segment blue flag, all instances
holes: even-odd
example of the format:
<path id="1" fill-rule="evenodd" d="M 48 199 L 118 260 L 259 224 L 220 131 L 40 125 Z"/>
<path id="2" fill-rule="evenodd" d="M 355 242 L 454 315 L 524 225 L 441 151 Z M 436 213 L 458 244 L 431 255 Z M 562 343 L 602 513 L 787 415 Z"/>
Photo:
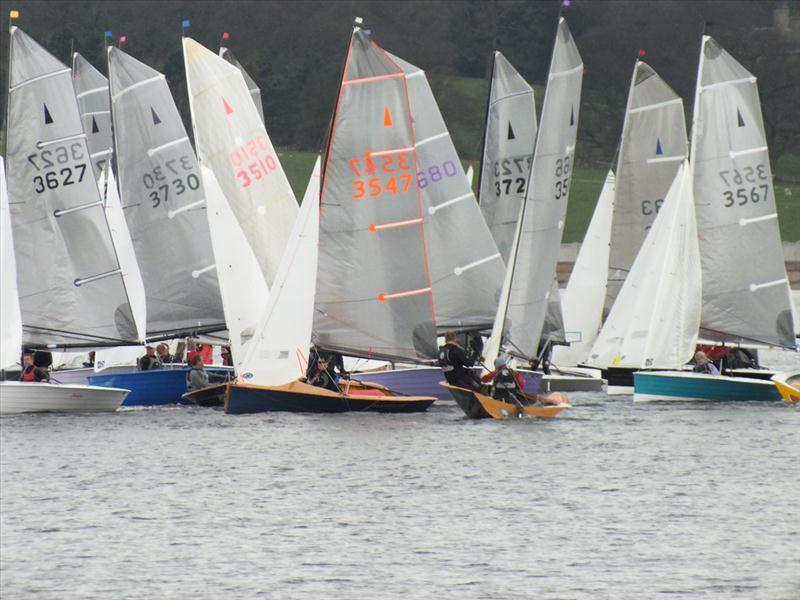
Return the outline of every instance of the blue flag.
<path id="1" fill-rule="evenodd" d="M 188 20 L 183 20 L 181 24 L 183 29 L 186 29 L 190 27 L 190 20 L 186 19 Z"/>
<path id="2" fill-rule="evenodd" d="M 105 38 L 112 38 L 113 36 L 113 32 L 111 31 L 105 31 L 104 34 Z"/>

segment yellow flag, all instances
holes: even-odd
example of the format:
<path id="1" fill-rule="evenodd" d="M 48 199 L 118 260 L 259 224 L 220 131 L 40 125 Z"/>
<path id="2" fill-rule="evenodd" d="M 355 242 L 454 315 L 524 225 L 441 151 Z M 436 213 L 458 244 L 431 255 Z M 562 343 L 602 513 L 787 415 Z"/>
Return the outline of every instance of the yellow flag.
<path id="1" fill-rule="evenodd" d="M 15 10 L 11 10 L 9 13 L 9 18 L 11 19 L 15 19 L 19 17 L 19 11 Z"/>

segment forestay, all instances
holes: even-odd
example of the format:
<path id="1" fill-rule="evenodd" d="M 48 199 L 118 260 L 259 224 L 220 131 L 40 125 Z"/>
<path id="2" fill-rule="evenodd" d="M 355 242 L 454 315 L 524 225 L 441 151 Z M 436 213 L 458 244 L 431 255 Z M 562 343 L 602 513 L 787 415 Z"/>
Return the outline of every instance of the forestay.
<path id="1" fill-rule="evenodd" d="M 300 210 L 271 290 L 267 304 L 240 370 L 240 377 L 243 381 L 260 385 L 281 385 L 296 379 L 304 374 L 304 357 L 311 341 L 316 283 L 316 270 L 318 258 L 319 225 L 320 163 L 318 158 L 304 196 Z"/>
<path id="2" fill-rule="evenodd" d="M 314 329 L 324 347 L 353 355 L 387 359 L 402 358 L 414 360 L 434 357 L 436 353 L 433 301 L 424 240 L 422 202 L 417 180 L 418 167 L 405 74 L 362 30 L 356 29 L 352 37 L 331 130 L 322 183 L 319 261 Z"/>
<path id="3" fill-rule="evenodd" d="M 18 274 L 19 294 L 26 340 L 30 345 L 50 344 L 61 345 L 81 343 L 105 344 L 139 340 L 131 312 L 121 270 L 116 256 L 95 178 L 72 84 L 71 69 L 56 59 L 18 28 L 12 26 L 8 134 L 8 187 Z"/>
<path id="4" fill-rule="evenodd" d="M 190 38 L 184 38 L 183 45 L 196 145 L 200 162 L 212 170 L 258 261 L 267 285 L 272 283 L 298 211 L 297 202 L 239 70 Z"/>
<path id="5" fill-rule="evenodd" d="M 487 345 L 486 360 L 491 362 L 502 350 L 527 360 L 536 357 L 549 299 L 562 233 L 573 166 L 580 100 L 583 65 L 570 31 L 562 17 L 559 23 L 548 79 L 532 168 L 532 184 L 527 189 L 509 259 L 509 266 L 492 334 Z"/>
<path id="6" fill-rule="evenodd" d="M 22 326 L 16 276 L 16 265 L 14 255 L 13 237 L 10 219 L 8 194 L 6 182 L 5 161 L 0 156 L 0 370 L 13 368 L 19 363 L 22 344 Z"/>
<path id="7" fill-rule="evenodd" d="M 691 173 L 687 162 L 679 170 L 665 198 L 660 211 L 647 235 L 613 307 L 591 351 L 589 363 L 600 367 L 651 368 L 679 369 L 692 357 L 695 349 L 701 309 L 701 277 Z"/>
<path id="8" fill-rule="evenodd" d="M 479 195 L 481 210 L 503 259 L 507 262 L 530 172 L 537 132 L 536 110 L 533 89 L 499 51 L 495 51 L 494 55 L 487 117 L 484 136 Z"/>
<path id="9" fill-rule="evenodd" d="M 406 61 L 388 53 L 387 57 L 405 73 L 412 116 L 412 124 L 417 161 L 417 183 L 422 203 L 424 232 L 429 263 L 437 327 L 440 331 L 486 328 L 492 325 L 506 267 L 484 220 L 424 72 Z M 374 160 L 384 169 L 393 169 L 394 154 L 380 155 L 373 153 Z"/>
<path id="10" fill-rule="evenodd" d="M 634 68 L 620 143 L 609 266 L 610 272 L 607 288 L 606 310 L 610 309 L 641 245 L 659 210 L 680 166 L 688 152 L 683 101 L 647 64 L 637 60 Z"/>
<path id="11" fill-rule="evenodd" d="M 263 105 L 260 88 L 236 58 L 231 50 L 221 46 L 219 54 L 222 58 L 237 68 L 241 73 L 260 118 L 263 124 L 265 123 L 263 109 Z"/>
<path id="12" fill-rule="evenodd" d="M 200 166 L 206 196 L 209 225 L 228 332 L 233 360 L 233 365 L 238 373 L 246 353 L 245 346 L 253 335 L 269 296 L 269 291 L 256 258 L 246 239 L 237 219 L 228 203 L 216 178 L 209 167 Z"/>
<path id="13" fill-rule="evenodd" d="M 113 151 L 113 144 L 108 80 L 83 57 L 78 53 L 73 53 L 72 72 L 73 84 L 84 129 L 86 136 L 95 177 L 99 178 L 106 162 L 110 162 Z"/>
<path id="14" fill-rule="evenodd" d="M 779 232 L 772 176 L 757 87 L 756 78 L 708 36 L 704 35 L 695 101 L 691 158 L 694 174 L 694 188 L 703 277 L 703 305 L 701 337 L 731 343 L 755 342 L 794 348 L 795 342 L 790 293 Z"/>
<path id="15" fill-rule="evenodd" d="M 151 338 L 186 332 L 197 333 L 225 329 L 218 282 L 208 228 L 204 192 L 197 162 L 181 118 L 163 75 L 118 49 L 111 46 L 108 51 L 116 155 L 121 197 L 128 226 L 142 275 L 147 298 L 147 336 Z"/>
<path id="16" fill-rule="evenodd" d="M 611 237 L 612 216 L 614 208 L 615 180 L 614 173 L 609 171 L 605 180 L 588 228 L 581 246 L 562 299 L 566 333 L 566 337 L 570 340 L 570 347 L 554 347 L 553 360 L 560 365 L 578 365 L 585 361 L 601 327 L 604 301 L 606 293 L 606 276 L 609 260 L 608 250 Z"/>

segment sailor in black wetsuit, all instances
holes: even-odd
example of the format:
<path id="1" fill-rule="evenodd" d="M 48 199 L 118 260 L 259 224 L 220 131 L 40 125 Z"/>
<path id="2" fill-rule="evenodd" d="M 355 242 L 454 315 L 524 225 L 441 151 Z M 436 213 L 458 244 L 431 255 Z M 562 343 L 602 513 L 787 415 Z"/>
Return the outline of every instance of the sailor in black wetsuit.
<path id="1" fill-rule="evenodd" d="M 339 393 L 340 390 L 333 374 L 327 358 L 320 356 L 317 361 L 316 368 L 316 372 L 313 377 L 307 380 L 308 383 L 315 386 L 320 387 Z"/>
<path id="2" fill-rule="evenodd" d="M 481 391 L 481 384 L 477 375 L 470 369 L 474 364 L 474 358 L 468 357 L 465 351 L 457 342 L 457 335 L 453 332 L 447 332 L 445 335 L 445 344 L 439 348 L 438 361 L 447 381 L 450 385 Z"/>

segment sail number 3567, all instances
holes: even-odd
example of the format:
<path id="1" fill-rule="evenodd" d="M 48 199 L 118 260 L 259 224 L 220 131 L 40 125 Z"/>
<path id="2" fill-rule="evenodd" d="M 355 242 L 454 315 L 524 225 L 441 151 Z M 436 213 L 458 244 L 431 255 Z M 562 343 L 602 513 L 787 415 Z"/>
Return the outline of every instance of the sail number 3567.
<path id="1" fill-rule="evenodd" d="M 766 201 L 769 193 L 769 178 L 766 165 L 760 164 L 754 167 L 750 166 L 744 167 L 741 171 L 736 169 L 720 171 L 719 175 L 728 189 L 723 191 L 724 207 L 744 206 L 749 202 L 756 203 Z M 747 183 L 758 184 L 750 186 L 746 185 Z M 732 187 L 743 185 L 743 187 Z"/>

